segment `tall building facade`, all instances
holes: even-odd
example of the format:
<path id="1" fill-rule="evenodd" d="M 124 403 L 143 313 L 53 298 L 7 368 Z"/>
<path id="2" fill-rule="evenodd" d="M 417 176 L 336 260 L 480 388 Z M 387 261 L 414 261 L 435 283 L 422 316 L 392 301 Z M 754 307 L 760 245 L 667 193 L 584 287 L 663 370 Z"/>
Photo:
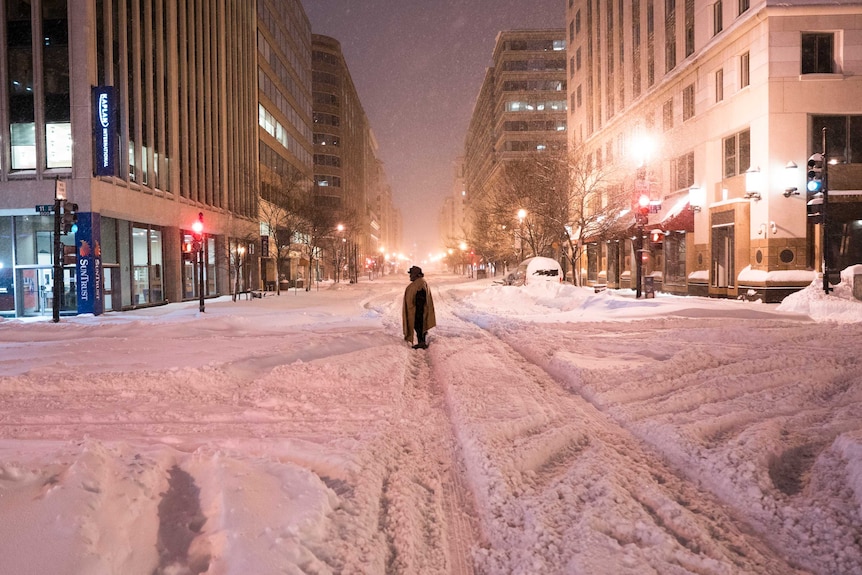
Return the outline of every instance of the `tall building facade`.
<path id="1" fill-rule="evenodd" d="M 391 249 L 401 240 L 392 233 L 397 228 L 389 183 L 383 166 L 378 157 L 378 145 L 370 126 L 342 53 L 340 43 L 332 37 L 314 34 L 312 38 L 313 89 L 314 191 L 317 204 L 336 213 L 335 222 L 341 225 L 341 229 L 333 230 L 333 240 L 343 240 L 341 249 L 335 241 L 328 258 L 321 258 L 326 265 L 345 268 L 336 272 L 330 268 L 323 271 L 324 276 L 339 277 L 342 271 L 351 279 L 379 268 L 381 250 Z M 343 248 L 346 254 L 343 258 L 336 252 Z"/>
<path id="2" fill-rule="evenodd" d="M 197 298 L 229 291 L 228 246 L 230 238 L 257 234 L 257 84 L 255 76 L 255 4 L 238 0 L 220 2 L 147 0 L 128 2 L 116 0 L 6 0 L 0 19 L 0 43 L 6 47 L 0 60 L 0 127 L 5 133 L 0 159 L 0 314 L 22 316 L 51 314 L 55 281 L 60 283 L 62 313 L 95 313 Z M 63 264 L 55 278 L 54 218 L 50 209 L 64 190 L 66 211 L 77 206 L 77 229 L 61 236 Z M 191 256 L 184 247 L 193 241 L 192 223 L 203 218 L 205 237 Z"/>
<path id="3" fill-rule="evenodd" d="M 300 0 L 257 0 L 258 97 L 261 246 L 259 251 L 260 271 L 260 285 L 271 290 L 278 281 L 284 286 L 296 286 L 296 280 L 304 274 L 308 264 L 309 250 L 300 237 L 296 237 L 297 216 L 291 213 L 291 208 L 313 197 L 313 181 L 311 27 Z"/>
<path id="4" fill-rule="evenodd" d="M 461 199 L 467 213 L 463 218 L 469 225 L 463 226 L 465 235 L 470 230 L 487 234 L 486 223 L 472 225 L 478 209 L 492 198 L 500 186 L 508 164 L 537 157 L 549 151 L 564 151 L 567 145 L 566 46 L 563 28 L 540 30 L 517 30 L 503 31 L 498 34 L 492 56 L 492 66 L 487 70 L 475 103 L 465 140 L 462 177 L 464 194 Z M 511 206 L 513 218 L 519 206 Z"/>
<path id="5" fill-rule="evenodd" d="M 589 0 L 569 0 L 567 10 L 569 129 L 570 146 L 583 146 L 598 160 L 616 162 L 628 175 L 634 213 L 640 196 L 646 196 L 650 210 L 640 228 L 633 222 L 630 237 L 603 240 L 588 247 L 586 278 L 613 287 L 633 287 L 636 239 L 643 238 L 645 275 L 664 291 L 721 297 L 755 297 L 774 302 L 811 283 L 823 269 L 825 243 L 828 268 L 836 270 L 862 261 L 862 146 L 858 140 L 862 121 L 862 60 L 858 56 L 862 42 L 862 3 L 845 3 L 750 1 L 644 0 L 600 3 Z M 821 197 L 806 192 L 808 158 L 825 152 L 828 172 L 827 225 L 818 214 Z"/>

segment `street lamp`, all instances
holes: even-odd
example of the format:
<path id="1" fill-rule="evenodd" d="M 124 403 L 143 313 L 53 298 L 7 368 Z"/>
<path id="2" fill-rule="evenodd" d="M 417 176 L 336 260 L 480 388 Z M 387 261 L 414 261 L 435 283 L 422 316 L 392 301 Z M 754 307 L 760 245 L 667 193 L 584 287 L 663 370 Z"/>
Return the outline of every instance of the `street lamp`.
<path id="1" fill-rule="evenodd" d="M 519 220 L 519 234 L 520 254 L 520 258 L 519 263 L 524 260 L 524 246 L 523 242 L 524 236 L 524 220 L 526 217 L 527 213 L 525 209 L 518 209 L 517 216 Z"/>
<path id="2" fill-rule="evenodd" d="M 199 310 L 201 313 L 205 312 L 204 293 L 204 232 L 203 213 L 199 212 L 198 220 L 192 224 L 193 237 L 197 248 L 199 273 Z"/>
<path id="3" fill-rule="evenodd" d="M 648 224 L 651 199 L 650 180 L 647 164 L 655 149 L 656 144 L 652 137 L 643 133 L 638 133 L 631 141 L 630 155 L 635 161 L 637 168 L 635 180 L 635 219 L 637 236 L 633 245 L 635 256 L 635 268 L 636 276 L 635 281 L 636 299 L 641 297 L 643 277 L 643 258 L 645 251 L 643 247 L 643 237 L 644 227 Z"/>

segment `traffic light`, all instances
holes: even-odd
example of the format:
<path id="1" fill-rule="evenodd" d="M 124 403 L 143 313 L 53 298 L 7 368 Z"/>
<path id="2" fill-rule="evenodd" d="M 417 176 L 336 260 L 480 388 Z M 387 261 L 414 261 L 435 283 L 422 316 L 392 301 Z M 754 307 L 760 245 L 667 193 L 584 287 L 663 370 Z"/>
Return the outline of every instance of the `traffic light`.
<path id="1" fill-rule="evenodd" d="M 75 246 L 63 245 L 62 249 L 63 251 L 63 265 L 74 265 L 77 260 L 77 255 Z"/>
<path id="2" fill-rule="evenodd" d="M 200 212 L 197 220 L 192 224 L 193 238 L 193 251 L 201 251 L 203 244 L 203 235 L 204 229 L 203 218 L 203 214 L 204 213 Z"/>
<path id="3" fill-rule="evenodd" d="M 78 207 L 77 203 L 63 202 L 62 225 L 62 234 L 77 233 L 77 225 L 78 217 L 77 213 Z"/>
<path id="4" fill-rule="evenodd" d="M 636 222 L 641 225 L 645 225 L 648 221 L 648 217 L 650 210 L 650 200 L 649 196 L 645 194 L 641 194 L 638 199 L 638 202 L 636 216 Z"/>
<path id="5" fill-rule="evenodd" d="M 816 153 L 811 155 L 808 161 L 807 182 L 807 189 L 810 194 L 814 194 L 822 191 L 823 184 L 822 177 L 824 156 L 820 153 Z"/>
<path id="6" fill-rule="evenodd" d="M 823 187 L 823 164 L 824 156 L 820 153 L 816 153 L 811 155 L 808 161 L 807 180 L 806 188 L 807 190 L 807 200 L 806 211 L 810 223 L 818 224 L 822 222 Z"/>

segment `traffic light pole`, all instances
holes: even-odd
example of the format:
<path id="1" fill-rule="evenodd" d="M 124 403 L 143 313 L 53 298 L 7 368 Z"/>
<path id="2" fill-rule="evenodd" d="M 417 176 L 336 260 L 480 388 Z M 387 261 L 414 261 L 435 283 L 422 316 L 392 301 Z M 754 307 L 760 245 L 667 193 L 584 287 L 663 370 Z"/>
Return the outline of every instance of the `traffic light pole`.
<path id="1" fill-rule="evenodd" d="M 635 245 L 635 254 L 636 260 L 635 264 L 636 272 L 636 299 L 640 299 L 642 294 L 643 256 L 643 232 L 644 228 L 642 224 L 637 225 L 637 234 L 638 234 Z"/>
<path id="2" fill-rule="evenodd" d="M 830 250 L 830 246 L 828 224 L 828 184 L 827 137 L 826 130 L 825 126 L 822 130 L 822 154 L 823 158 L 822 167 L 822 203 L 821 210 L 822 218 L 821 222 L 822 234 L 823 266 L 823 289 L 825 294 L 829 294 L 833 289 L 830 285 L 829 279 L 830 267 L 829 263 Z"/>
<path id="3" fill-rule="evenodd" d="M 201 313 L 205 313 L 204 290 L 204 257 L 203 240 L 198 253 L 199 286 L 199 310 Z"/>
<path id="4" fill-rule="evenodd" d="M 56 324 L 60 319 L 60 311 L 63 283 L 63 251 L 61 239 L 62 199 L 55 197 L 54 208 L 54 242 L 53 246 L 54 250 L 53 275 L 53 315 L 52 319 Z"/>

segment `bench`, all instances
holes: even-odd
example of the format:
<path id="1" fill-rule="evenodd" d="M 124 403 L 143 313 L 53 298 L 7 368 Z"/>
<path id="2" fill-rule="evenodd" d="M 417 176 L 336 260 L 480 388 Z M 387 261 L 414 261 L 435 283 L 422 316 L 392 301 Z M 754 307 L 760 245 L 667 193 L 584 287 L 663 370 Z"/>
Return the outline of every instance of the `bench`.
<path id="1" fill-rule="evenodd" d="M 237 292 L 237 298 L 239 298 L 244 295 L 246 299 L 261 299 L 267 295 L 267 292 L 260 290 L 246 290 L 244 291 Z"/>

